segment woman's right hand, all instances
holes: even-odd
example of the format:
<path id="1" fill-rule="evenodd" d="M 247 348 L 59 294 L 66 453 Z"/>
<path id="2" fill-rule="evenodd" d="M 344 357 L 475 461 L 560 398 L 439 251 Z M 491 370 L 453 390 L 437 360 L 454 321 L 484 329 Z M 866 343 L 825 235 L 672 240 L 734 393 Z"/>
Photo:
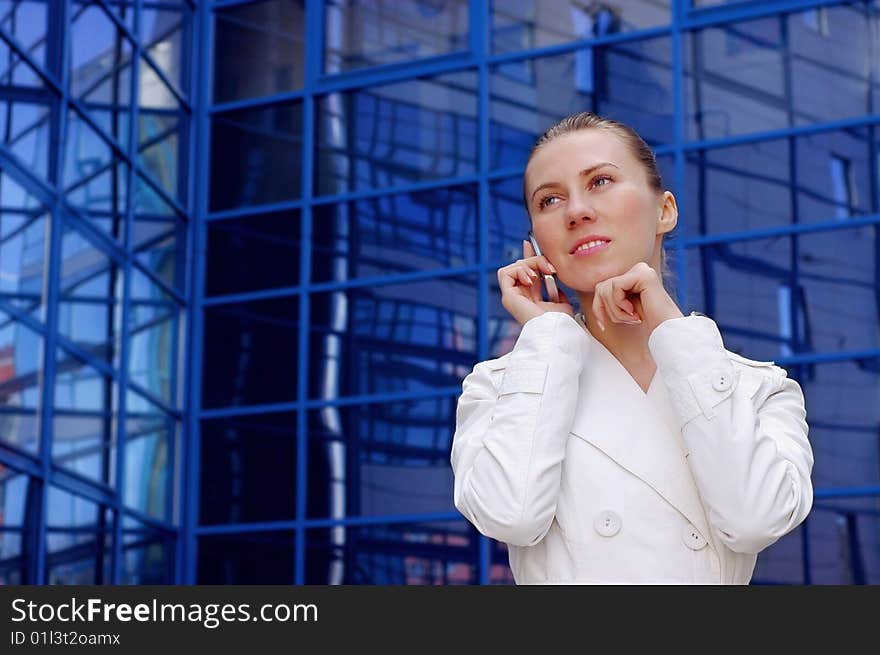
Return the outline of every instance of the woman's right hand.
<path id="1" fill-rule="evenodd" d="M 499 286 L 502 296 L 502 306 L 522 325 L 530 319 L 548 312 L 562 312 L 574 317 L 574 309 L 560 287 L 559 291 L 560 302 L 545 302 L 542 297 L 542 275 L 557 273 L 545 256 L 537 256 L 530 242 L 523 241 L 523 258 L 507 266 L 500 268 L 497 273 Z"/>

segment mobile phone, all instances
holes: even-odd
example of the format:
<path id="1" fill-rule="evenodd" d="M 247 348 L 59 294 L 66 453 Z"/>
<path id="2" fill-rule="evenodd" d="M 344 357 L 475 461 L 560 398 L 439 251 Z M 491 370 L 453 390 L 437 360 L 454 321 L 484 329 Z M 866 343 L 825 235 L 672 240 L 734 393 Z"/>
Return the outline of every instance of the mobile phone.
<path id="1" fill-rule="evenodd" d="M 555 274 L 548 274 L 542 273 L 549 301 L 554 303 L 559 302 L 558 279 Z M 529 239 L 534 249 L 536 255 L 541 256 L 543 254 L 532 232 L 529 232 Z"/>

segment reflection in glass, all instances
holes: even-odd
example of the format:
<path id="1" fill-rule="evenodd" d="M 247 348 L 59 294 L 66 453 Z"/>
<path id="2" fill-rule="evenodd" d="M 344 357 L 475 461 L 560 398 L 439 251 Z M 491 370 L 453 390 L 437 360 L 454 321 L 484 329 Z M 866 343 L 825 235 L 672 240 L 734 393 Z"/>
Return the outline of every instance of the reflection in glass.
<path id="1" fill-rule="evenodd" d="M 69 44 L 70 52 L 69 61 L 71 94 L 84 103 L 91 116 L 105 133 L 126 148 L 128 144 L 128 126 L 130 119 L 132 59 L 133 45 L 116 26 L 102 8 L 90 3 L 74 2 L 72 6 Z"/>
<path id="2" fill-rule="evenodd" d="M 294 584 L 295 547 L 295 537 L 293 531 L 279 531 L 205 536 L 199 537 L 197 584 Z"/>
<path id="3" fill-rule="evenodd" d="M 117 303 L 121 302 L 123 273 L 121 265 L 73 228 L 65 224 L 63 234 L 61 251 L 61 273 L 59 297 L 58 330 L 61 334 L 93 355 L 114 366 L 118 366 L 120 339 L 120 317 L 116 311 Z"/>
<path id="4" fill-rule="evenodd" d="M 876 274 L 876 229 L 872 226 L 803 235 L 712 245 L 688 252 L 688 308 L 706 313 L 719 323 L 728 349 L 758 360 L 771 360 L 805 352 L 829 352 L 879 348 L 880 342 L 877 331 L 878 299 Z M 797 257 L 798 275 L 795 287 L 791 270 L 793 257 Z"/>
<path id="5" fill-rule="evenodd" d="M 297 445 L 296 434 L 297 416 L 292 411 L 283 413 L 250 415 L 221 419 L 203 420 L 201 424 L 200 487 L 200 524 L 211 524 L 290 520 L 295 519 L 296 461 Z M 314 472 L 309 469 L 309 480 Z"/>
<path id="6" fill-rule="evenodd" d="M 173 471 L 180 456 L 176 453 L 177 441 L 177 425 L 175 419 L 139 394 L 129 391 L 126 395 L 125 482 L 122 498 L 126 506 L 142 513 L 169 522 L 174 514 L 176 476 Z"/>
<path id="7" fill-rule="evenodd" d="M 399 62 L 409 63 L 426 57 L 464 50 L 468 47 L 469 7 L 467 0 L 455 0 L 439 3 L 426 3 L 421 1 L 357 0 L 331 0 L 325 4 L 325 73 L 336 73 L 366 67 Z"/>
<path id="8" fill-rule="evenodd" d="M 110 581 L 110 566 L 112 546 L 112 518 L 109 510 L 104 510 L 93 502 L 54 487 L 49 487 L 47 503 L 46 548 L 46 582 L 50 584 L 81 585 L 104 584 Z"/>
<path id="9" fill-rule="evenodd" d="M 33 528 L 33 518 L 27 515 L 26 508 L 27 499 L 32 497 L 33 484 L 30 477 L 0 464 L 0 514 L 3 518 L 0 528 L 0 585 L 18 585 L 26 583 L 28 553 L 25 551 L 24 544 L 27 528 Z"/>
<path id="10" fill-rule="evenodd" d="M 490 135 L 493 167 L 525 166 L 534 141 L 556 121 L 572 113 L 590 110 L 632 125 L 650 145 L 670 142 L 674 135 L 671 41 L 668 37 L 591 48 L 586 47 L 572 53 L 497 65 L 491 69 L 491 112 Z"/>
<path id="11" fill-rule="evenodd" d="M 290 91 L 303 86 L 304 38 L 305 12 L 302 0 L 263 0 L 242 5 L 220 8 L 214 12 L 216 17 L 213 48 L 214 64 L 214 102 L 218 103 Z"/>
<path id="12" fill-rule="evenodd" d="M 412 514 L 426 512 L 455 512 L 452 496 L 453 481 L 448 456 L 455 427 L 455 396 L 321 408 L 309 412 L 309 514 L 316 518 L 342 518 L 346 516 Z"/>
<path id="13" fill-rule="evenodd" d="M 500 265 L 506 265 L 523 257 L 523 242 L 527 237 L 530 225 L 528 212 L 523 201 L 523 177 L 519 175 L 492 183 L 490 199 L 489 228 L 489 260 Z"/>
<path id="14" fill-rule="evenodd" d="M 130 341 L 128 366 L 130 379 L 165 402 L 173 406 L 177 404 L 173 388 L 176 358 L 178 354 L 178 303 L 135 267 L 133 267 L 130 294 L 130 310 L 127 334 Z"/>
<path id="15" fill-rule="evenodd" d="M 435 585 L 474 584 L 478 582 L 477 566 L 478 542 L 475 531 L 463 520 L 441 523 L 411 523 L 367 526 L 363 527 L 345 526 L 308 530 L 306 534 L 306 584 Z"/>
<path id="16" fill-rule="evenodd" d="M 178 101 L 150 64 L 142 60 L 140 74 L 138 133 L 138 161 L 145 170 L 171 198 L 181 200 L 183 193 L 181 174 L 179 163 L 185 160 L 185 150 L 183 146 L 182 121 L 183 113 Z"/>
<path id="17" fill-rule="evenodd" d="M 859 128 L 844 131 L 829 132 L 688 153 L 686 175 L 687 191 L 684 195 L 684 209 L 680 218 L 687 222 L 686 228 L 689 235 L 736 232 L 801 223 L 849 219 L 870 213 L 871 184 L 870 175 L 870 131 Z M 795 205 L 792 198 L 792 186 L 796 189 Z"/>
<path id="18" fill-rule="evenodd" d="M 188 56 L 184 51 L 184 43 L 189 34 L 191 17 L 184 3 L 179 10 L 164 7 L 160 9 L 143 6 L 140 17 L 140 36 L 142 48 L 148 52 L 153 62 L 158 66 L 179 92 L 185 94 L 184 74 Z"/>
<path id="19" fill-rule="evenodd" d="M 53 417 L 52 457 L 54 464 L 75 472 L 96 482 L 113 486 L 116 478 L 117 385 L 113 380 L 59 349 L 56 366 L 55 407 Z"/>
<path id="20" fill-rule="evenodd" d="M 498 585 L 514 585 L 515 581 L 513 575 L 509 562 L 509 554 L 507 544 L 493 539 L 489 540 L 490 558 L 489 584 Z"/>
<path id="21" fill-rule="evenodd" d="M 710 139 L 812 123 L 845 119 L 863 114 L 869 105 L 871 71 L 870 18 L 862 3 L 827 8 L 828 34 L 815 30 L 804 17 L 813 11 L 786 14 L 709 28 L 689 35 L 685 67 L 688 113 L 688 136 L 692 139 Z M 794 80 L 811 80 L 807 83 L 785 84 L 787 75 Z"/>
<path id="22" fill-rule="evenodd" d="M 114 154 L 109 144 L 80 117 L 75 111 L 71 110 L 68 115 L 66 146 L 64 156 L 64 185 L 67 203 L 103 218 L 92 217 L 96 225 L 111 237 L 122 243 L 124 235 L 124 215 L 126 202 L 128 166 Z"/>
<path id="23" fill-rule="evenodd" d="M 0 0 L 0 30 L 10 37 L 39 65 L 45 66 L 48 0 Z M 8 58 L 2 57 L 0 61 L 6 62 Z"/>
<path id="24" fill-rule="evenodd" d="M 295 286 L 299 283 L 301 250 L 300 235 L 300 215 L 298 211 L 292 211 L 248 216 L 241 218 L 207 222 L 206 292 L 209 296 L 262 290 L 272 288 Z M 323 220 L 315 220 L 314 231 L 322 230 L 319 225 Z"/>
<path id="25" fill-rule="evenodd" d="M 14 99 L 9 95 L 4 94 L 0 99 L 0 134 L 2 134 L 2 144 L 28 168 L 45 180 L 48 176 L 48 159 L 50 135 L 50 115 L 49 96 L 47 95 L 45 103 Z"/>
<path id="26" fill-rule="evenodd" d="M 428 391 L 460 385 L 465 367 L 470 368 L 476 351 L 477 327 L 477 291 L 475 277 L 431 279 L 314 294 L 311 299 L 310 396 L 327 399 L 352 395 Z"/>
<path id="27" fill-rule="evenodd" d="M 39 442 L 36 410 L 38 406 L 41 389 L 43 338 L 0 310 L 0 441 L 33 453 L 38 452 Z"/>
<path id="28" fill-rule="evenodd" d="M 316 182 L 318 194 L 328 194 L 385 187 L 475 173 L 477 165 L 476 111 L 477 107 L 476 74 L 471 70 L 429 78 L 423 78 L 356 91 L 331 94 L 322 100 L 317 112 L 319 117 L 317 141 Z"/>
<path id="29" fill-rule="evenodd" d="M 202 376 L 203 407 L 232 406 L 292 401 L 297 398 L 297 335 L 299 328 L 299 297 L 286 297 L 275 299 L 206 307 L 204 318 L 204 348 Z"/>
<path id="30" fill-rule="evenodd" d="M 476 189 L 472 187 L 454 187 L 371 198 L 336 205 L 315 206 L 313 224 L 313 281 L 336 281 L 476 264 L 477 260 L 477 233 L 478 227 Z"/>
<path id="31" fill-rule="evenodd" d="M 210 207 L 214 211 L 243 206 L 292 200 L 300 197 L 302 103 L 296 102 L 264 108 L 236 111 L 213 115 L 211 138 L 212 147 Z"/>
<path id="32" fill-rule="evenodd" d="M 44 208 L 21 188 L 10 176 L 0 169 L 0 297 L 21 301 L 32 314 L 39 318 L 39 309 L 41 305 L 45 271 L 44 262 L 47 245 L 47 215 Z"/>
<path id="33" fill-rule="evenodd" d="M 173 535 L 154 528 L 126 515 L 123 519 L 122 531 L 123 535 L 122 576 L 120 584 L 130 585 L 173 584 L 175 580 L 174 575 L 174 539 Z"/>
<path id="34" fill-rule="evenodd" d="M 534 49 L 567 42 L 656 27 L 669 24 L 672 19 L 669 0 L 606 0 L 602 2 L 580 2 L 572 0 L 495 0 L 492 4 L 492 50 L 497 53 Z"/>
<path id="35" fill-rule="evenodd" d="M 139 217 L 132 225 L 132 245 L 138 262 L 158 276 L 160 280 L 170 287 L 181 291 L 185 272 L 182 259 L 185 253 L 185 242 L 186 226 L 179 220 L 151 220 Z"/>

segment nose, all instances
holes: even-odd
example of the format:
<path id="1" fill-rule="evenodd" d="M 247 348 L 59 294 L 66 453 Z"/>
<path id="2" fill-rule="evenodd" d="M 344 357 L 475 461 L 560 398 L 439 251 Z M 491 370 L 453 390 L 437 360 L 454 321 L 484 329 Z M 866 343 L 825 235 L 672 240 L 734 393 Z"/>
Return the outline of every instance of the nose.
<path id="1" fill-rule="evenodd" d="M 571 228 L 582 222 L 587 222 L 595 220 L 595 210 L 583 191 L 579 191 L 571 194 L 569 198 L 566 214 L 567 225 Z"/>

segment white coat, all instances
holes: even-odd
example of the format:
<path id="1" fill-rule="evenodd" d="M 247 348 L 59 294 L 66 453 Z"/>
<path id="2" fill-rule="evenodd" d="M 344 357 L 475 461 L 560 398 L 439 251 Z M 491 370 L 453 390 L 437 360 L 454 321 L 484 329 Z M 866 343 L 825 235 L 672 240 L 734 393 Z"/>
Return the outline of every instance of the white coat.
<path id="1" fill-rule="evenodd" d="M 658 369 L 646 393 L 613 355 L 583 326 L 582 317 L 552 311 L 526 321 L 512 351 L 498 358 L 478 363 L 464 381 L 458 404 L 451 456 L 455 506 L 481 533 L 508 544 L 510 564 L 516 583 L 748 584 L 759 552 L 799 525 L 811 509 L 813 496 L 810 478 L 813 463 L 802 391 L 798 383 L 772 362 L 753 361 L 726 350 L 714 320 L 698 314 L 663 321 L 650 335 L 648 347 Z"/>

